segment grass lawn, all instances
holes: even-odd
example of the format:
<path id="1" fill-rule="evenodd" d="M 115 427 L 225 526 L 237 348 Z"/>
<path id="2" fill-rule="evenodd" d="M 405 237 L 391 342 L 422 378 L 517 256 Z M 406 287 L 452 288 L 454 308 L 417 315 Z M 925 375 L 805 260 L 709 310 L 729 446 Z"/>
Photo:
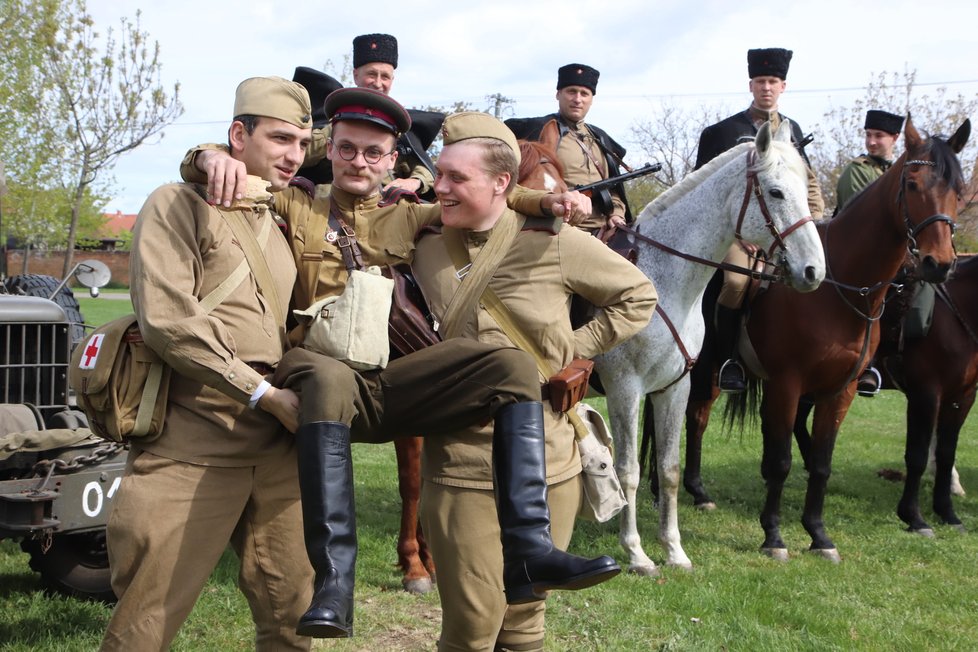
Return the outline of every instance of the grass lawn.
<path id="1" fill-rule="evenodd" d="M 888 390 L 875 399 L 857 399 L 839 437 L 825 510 L 826 525 L 844 560 L 837 566 L 803 552 L 810 541 L 799 522 L 806 480 L 798 454 L 784 494 L 782 530 L 792 558 L 788 563 L 776 563 L 757 552 L 763 536 L 757 520 L 764 493 L 759 471 L 761 439 L 757 431 L 732 435 L 720 432 L 717 418 L 704 443 L 704 479 L 719 507 L 713 512 L 696 511 L 687 496 L 681 496 L 679 517 L 684 547 L 696 567 L 690 572 L 667 568 L 655 579 L 623 575 L 603 585 L 578 593 L 555 593 L 548 602 L 547 650 L 753 650 L 978 650 L 978 573 L 973 572 L 978 554 L 978 537 L 958 532 L 930 518 L 938 536 L 928 539 L 907 533 L 894 513 L 901 486 L 878 477 L 881 468 L 903 469 L 904 398 Z M 434 650 L 440 618 L 437 595 L 411 596 L 401 592 L 395 549 L 399 508 L 393 447 L 354 445 L 357 515 L 361 545 L 358 567 L 356 637 L 349 641 L 318 641 L 314 649 L 359 650 Z M 45 594 L 15 541 L 3 541 L 0 552 L 0 651 L 95 650 L 111 610 L 106 606 Z M 235 587 L 237 567 L 233 554 L 225 554 L 173 648 L 185 651 L 253 650 L 253 632 L 247 604 Z M 962 432 L 957 463 L 968 496 L 954 500 L 966 527 L 978 529 L 978 441 L 974 416 Z M 612 553 L 624 564 L 615 522 L 607 524 L 579 523 L 571 549 L 582 554 Z M 657 516 L 646 489 L 640 491 L 639 522 L 647 552 L 659 563 L 665 557 L 656 542 Z M 91 322 L 109 319 L 131 310 L 126 301 L 83 299 L 82 310 Z M 929 517 L 930 482 L 924 482 L 924 514 Z"/>

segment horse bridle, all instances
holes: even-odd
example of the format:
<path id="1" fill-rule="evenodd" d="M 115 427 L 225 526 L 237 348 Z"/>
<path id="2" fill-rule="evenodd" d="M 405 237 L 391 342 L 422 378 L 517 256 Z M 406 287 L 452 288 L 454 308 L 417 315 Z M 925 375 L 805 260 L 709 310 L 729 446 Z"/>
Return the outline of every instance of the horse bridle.
<path id="1" fill-rule="evenodd" d="M 813 222 L 813 218 L 809 215 L 800 219 L 790 226 L 783 232 L 779 232 L 774 223 L 760 187 L 757 170 L 754 166 L 757 151 L 752 149 L 747 154 L 747 170 L 746 174 L 747 184 L 735 231 L 735 238 L 740 242 L 744 242 L 740 231 L 745 218 L 751 194 L 757 199 L 761 213 L 765 220 L 765 224 L 772 235 L 774 240 L 766 253 L 769 260 L 773 259 L 774 252 L 778 248 L 786 257 L 787 253 L 785 238 L 808 222 Z"/>
<path id="2" fill-rule="evenodd" d="M 905 162 L 901 175 L 901 182 L 897 197 L 897 202 L 902 203 L 904 224 L 907 230 L 908 244 L 908 249 L 912 256 L 919 259 L 919 251 L 916 240 L 921 231 L 932 224 L 940 222 L 946 223 L 951 230 L 952 237 L 957 227 L 952 217 L 945 214 L 939 213 L 931 216 L 916 225 L 911 222 L 908 204 L 904 199 L 907 171 L 907 166 L 914 165 L 936 167 L 936 163 L 932 161 L 919 159 L 913 159 Z"/>
<path id="3" fill-rule="evenodd" d="M 739 242 L 744 242 L 741 231 L 751 196 L 756 197 L 766 226 L 775 239 L 766 254 L 768 260 L 772 260 L 775 251 L 779 250 L 783 253 L 782 266 L 787 264 L 786 238 L 805 224 L 814 221 L 810 215 L 798 220 L 782 232 L 777 229 L 761 191 L 757 171 L 753 166 L 757 150 L 749 150 L 747 156 L 746 187 L 735 230 L 735 239 Z M 780 266 L 776 273 L 772 274 L 725 262 L 717 262 L 680 251 L 651 238 L 626 225 L 621 225 L 617 228 L 632 236 L 669 254 L 707 266 L 748 276 L 754 279 L 781 282 L 784 275 Z"/>

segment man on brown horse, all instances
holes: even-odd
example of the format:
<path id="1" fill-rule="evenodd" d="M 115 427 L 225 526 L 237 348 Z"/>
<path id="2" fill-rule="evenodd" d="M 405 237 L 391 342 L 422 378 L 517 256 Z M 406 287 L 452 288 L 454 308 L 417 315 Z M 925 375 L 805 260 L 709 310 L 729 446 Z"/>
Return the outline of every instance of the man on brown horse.
<path id="1" fill-rule="evenodd" d="M 740 143 L 752 141 L 763 122 L 770 121 L 775 129 L 782 121 L 790 121 L 792 140 L 809 166 L 809 208 L 814 219 L 820 219 L 824 212 L 824 204 L 818 184 L 802 145 L 804 139 L 800 125 L 779 113 L 778 100 L 786 88 L 786 78 L 793 51 L 780 48 L 750 49 L 747 54 L 750 91 L 754 100 L 749 108 L 705 128 L 700 137 L 695 168 L 698 169 L 718 155 Z M 740 392 L 746 388 L 746 377 L 743 367 L 737 357 L 737 340 L 739 333 L 739 309 L 747 290 L 748 278 L 740 273 L 724 272 L 723 286 L 716 308 L 716 322 L 720 353 L 726 358 L 719 375 L 719 388 L 727 392 Z M 750 254 L 736 243 L 731 248 L 725 261 L 744 267 L 751 265 Z"/>
<path id="2" fill-rule="evenodd" d="M 904 117 L 881 110 L 867 110 L 864 126 L 866 153 L 856 158 L 846 165 L 841 174 L 837 186 L 835 215 L 839 212 L 848 201 L 868 185 L 880 177 L 892 164 L 895 159 L 894 149 L 903 127 Z M 879 392 L 881 385 L 881 376 L 875 365 L 875 358 L 859 378 L 857 389 L 860 396 L 875 396 Z"/>
<path id="3" fill-rule="evenodd" d="M 558 69 L 557 91 L 558 113 L 534 118 L 512 118 L 504 122 L 520 139 L 543 142 L 555 152 L 564 169 L 564 180 L 570 188 L 620 175 L 626 150 L 601 129 L 585 122 L 596 92 L 600 72 L 588 65 L 572 63 Z M 623 186 L 619 184 L 610 191 L 610 200 L 605 203 L 594 200 L 594 212 L 579 227 L 596 233 L 600 228 L 612 223 L 619 224 L 632 221 Z"/>

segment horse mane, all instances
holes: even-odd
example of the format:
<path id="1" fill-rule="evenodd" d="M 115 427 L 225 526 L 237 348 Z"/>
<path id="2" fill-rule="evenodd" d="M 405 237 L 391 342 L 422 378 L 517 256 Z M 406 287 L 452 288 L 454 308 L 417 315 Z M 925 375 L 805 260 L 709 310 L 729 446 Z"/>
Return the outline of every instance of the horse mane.
<path id="1" fill-rule="evenodd" d="M 554 152 L 548 147 L 537 141 L 529 141 L 520 139 L 519 143 L 521 160 L 519 165 L 518 174 L 518 181 L 521 183 L 534 172 L 539 165 L 543 162 L 550 163 L 559 174 L 558 178 L 563 180 L 565 171 L 561 163 Z"/>
<path id="2" fill-rule="evenodd" d="M 665 191 L 645 207 L 637 219 L 637 223 L 643 222 L 664 212 L 699 185 L 709 176 L 732 160 L 742 155 L 755 146 L 753 142 L 739 144 L 717 156 L 700 168 L 690 173 L 679 182 Z M 781 160 L 786 161 L 799 176 L 806 178 L 804 163 L 793 146 L 785 142 L 775 141 L 771 143 L 774 152 L 778 152 L 781 156 L 770 156 L 762 160 L 756 160 L 752 170 L 763 172 L 772 168 Z M 789 152 L 793 152 L 795 156 L 791 156 Z"/>

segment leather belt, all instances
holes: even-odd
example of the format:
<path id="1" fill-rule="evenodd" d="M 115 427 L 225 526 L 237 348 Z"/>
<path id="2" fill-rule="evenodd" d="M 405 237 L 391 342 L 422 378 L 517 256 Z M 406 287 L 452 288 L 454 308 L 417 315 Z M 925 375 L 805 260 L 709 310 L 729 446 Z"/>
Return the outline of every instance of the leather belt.
<path id="1" fill-rule="evenodd" d="M 247 365 L 255 371 L 260 374 L 264 376 L 270 375 L 274 372 L 274 368 L 270 365 L 266 363 L 258 362 L 248 362 Z"/>

